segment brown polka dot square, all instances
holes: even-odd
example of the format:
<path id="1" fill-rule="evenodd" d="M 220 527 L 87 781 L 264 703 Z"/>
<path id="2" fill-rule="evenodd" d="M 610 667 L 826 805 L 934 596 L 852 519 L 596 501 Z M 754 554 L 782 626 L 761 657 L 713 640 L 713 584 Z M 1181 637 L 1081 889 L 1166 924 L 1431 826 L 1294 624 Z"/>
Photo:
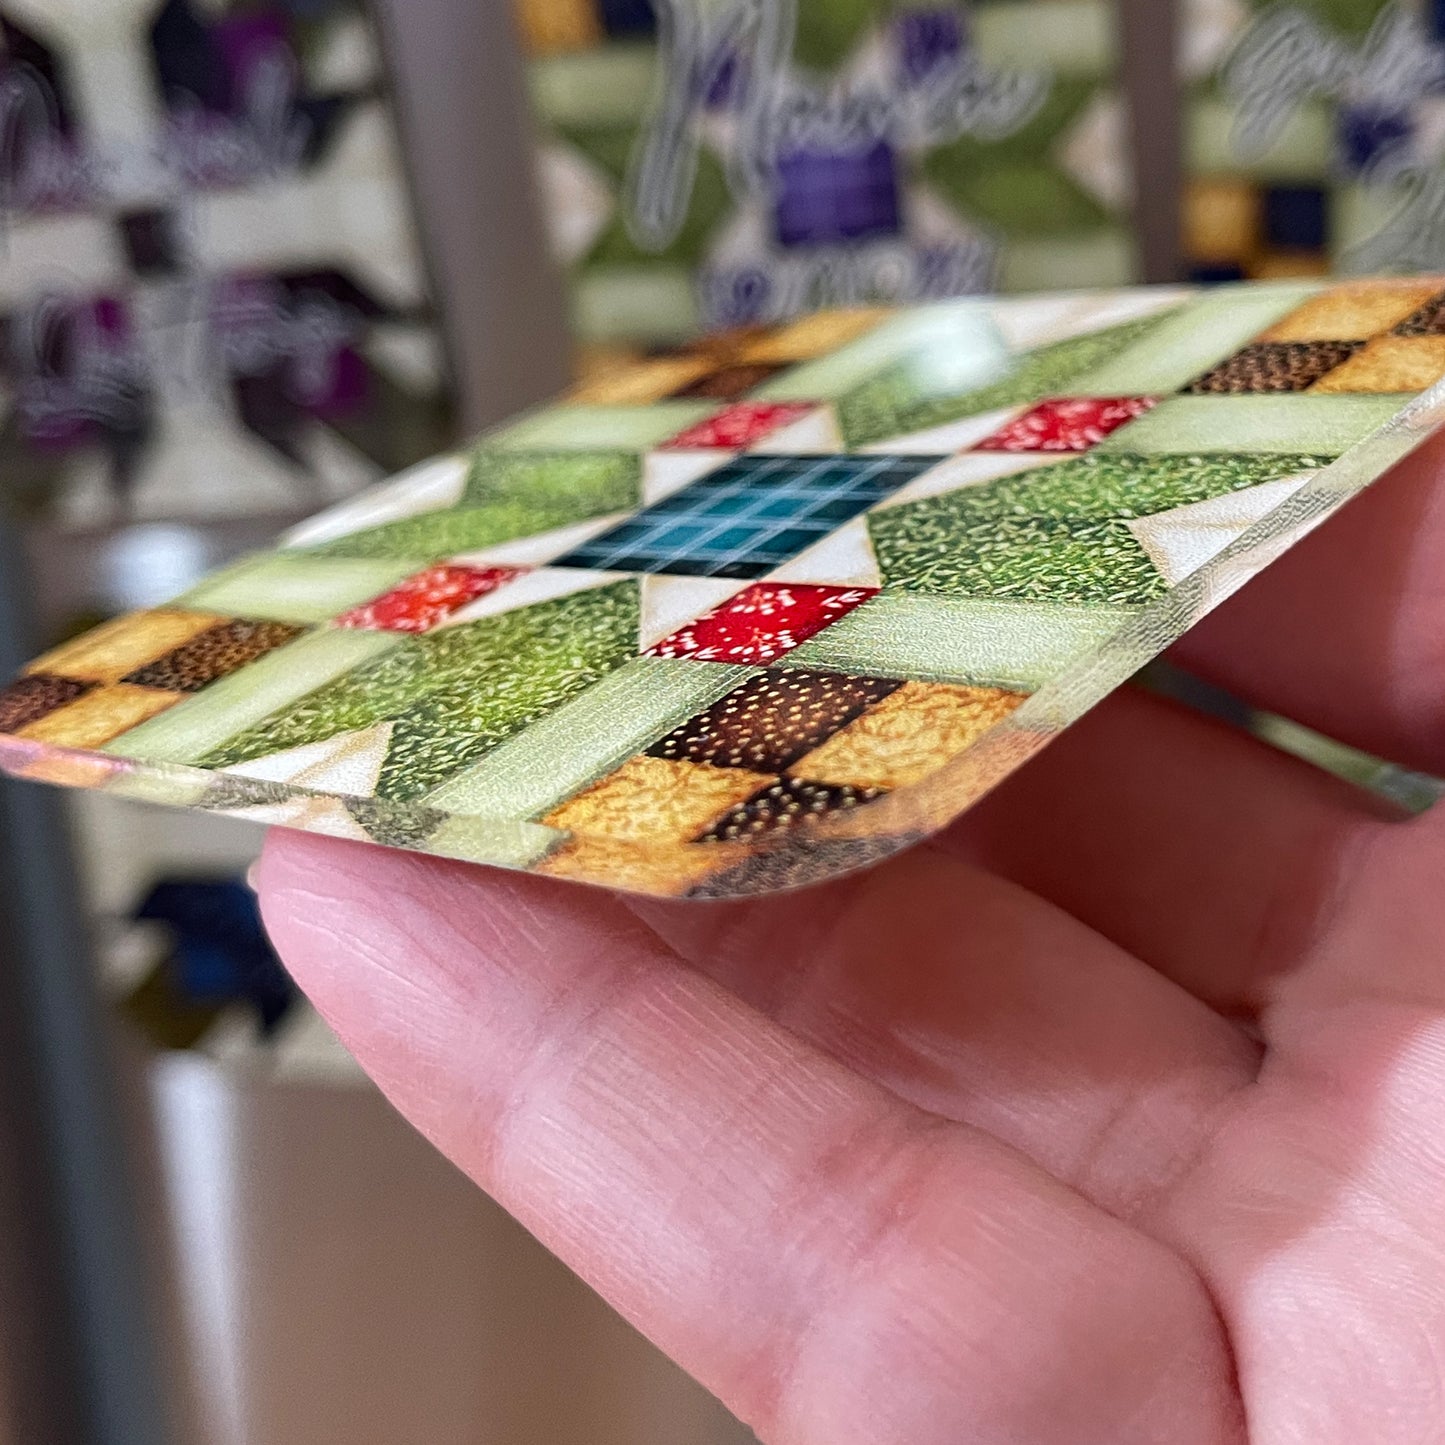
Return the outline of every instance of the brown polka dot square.
<path id="1" fill-rule="evenodd" d="M 1401 337 L 1445 336 L 1445 291 L 1431 298 L 1431 299 L 1394 328 L 1392 334 Z"/>
<path id="2" fill-rule="evenodd" d="M 1188 385 L 1184 390 L 1190 394 L 1250 394 L 1274 392 L 1293 392 L 1305 390 L 1352 356 L 1364 343 L 1354 341 L 1261 342 L 1246 347 Z"/>
<path id="3" fill-rule="evenodd" d="M 648 749 L 650 757 L 772 774 L 782 771 L 857 716 L 895 691 L 900 682 L 804 669 L 778 669 L 752 677 Z"/>
<path id="4" fill-rule="evenodd" d="M 212 627 L 165 655 L 127 675 L 123 680 L 127 684 L 181 692 L 197 692 L 211 683 L 231 674 L 302 635 L 304 628 L 282 623 L 231 620 Z"/>
<path id="5" fill-rule="evenodd" d="M 784 778 L 757 793 L 716 820 L 696 841 L 703 843 L 735 842 L 759 835 L 803 826 L 827 814 L 856 807 L 884 796 L 886 790 L 826 784 L 795 778 Z"/>
<path id="6" fill-rule="evenodd" d="M 763 384 L 784 368 L 777 364 L 747 363 L 723 366 L 708 373 L 675 392 L 674 396 L 680 398 L 732 401 L 739 400 L 756 387 Z"/>
<path id="7" fill-rule="evenodd" d="M 89 692 L 95 684 L 42 673 L 19 677 L 0 693 L 0 733 L 15 733 Z"/>

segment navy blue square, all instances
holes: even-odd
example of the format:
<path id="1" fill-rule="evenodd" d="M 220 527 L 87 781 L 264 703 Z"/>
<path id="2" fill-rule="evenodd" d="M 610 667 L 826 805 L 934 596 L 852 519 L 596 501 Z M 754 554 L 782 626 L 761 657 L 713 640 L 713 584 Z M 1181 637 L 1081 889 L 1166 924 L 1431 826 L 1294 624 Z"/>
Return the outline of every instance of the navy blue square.
<path id="1" fill-rule="evenodd" d="M 655 18 L 651 0 L 598 0 L 598 6 L 605 31 L 609 36 L 650 35 L 655 31 Z"/>
<path id="2" fill-rule="evenodd" d="M 1198 284 L 1222 284 L 1244 280 L 1246 274 L 1242 265 L 1235 263 L 1207 263 L 1192 266 L 1189 270 L 1187 279 Z"/>
<path id="3" fill-rule="evenodd" d="M 633 573 L 666 573 L 751 580 L 764 576 L 947 458 L 943 456 L 778 456 L 747 454 L 734 458 L 670 496 L 585 543 L 548 565 Z"/>
<path id="4" fill-rule="evenodd" d="M 1316 187 L 1272 187 L 1264 193 L 1264 223 L 1267 242 L 1274 247 L 1321 249 L 1327 244 L 1327 198 L 1324 190 Z"/>
<path id="5" fill-rule="evenodd" d="M 902 228 L 897 167 L 893 149 L 881 140 L 866 149 L 843 151 L 803 148 L 782 154 L 777 163 L 774 221 L 777 240 L 784 247 L 832 244 L 897 235 Z"/>
<path id="6" fill-rule="evenodd" d="M 1434 39 L 1438 41 L 1445 41 L 1445 0 L 1428 0 L 1427 7 L 1427 24 Z"/>

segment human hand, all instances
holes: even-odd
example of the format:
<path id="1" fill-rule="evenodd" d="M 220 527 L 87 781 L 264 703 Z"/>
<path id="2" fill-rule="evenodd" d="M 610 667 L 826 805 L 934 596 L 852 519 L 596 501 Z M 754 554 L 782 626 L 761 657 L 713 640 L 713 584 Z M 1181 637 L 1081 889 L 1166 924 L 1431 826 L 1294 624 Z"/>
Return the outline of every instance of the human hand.
<path id="1" fill-rule="evenodd" d="M 1386 1445 L 1445 1440 L 1445 812 L 1404 823 L 1358 792 L 1249 738 L 1157 699 L 1127 692 L 1113 697 L 947 833 L 872 872 L 793 895 L 729 904 L 660 903 L 286 832 L 272 834 L 257 876 L 268 927 L 299 981 L 403 1115 L 772 1445 L 1217 1445 Z M 1180 658 L 1253 700 L 1405 764 L 1445 774 L 1445 447 L 1433 447 L 1399 468 L 1190 635 Z"/>

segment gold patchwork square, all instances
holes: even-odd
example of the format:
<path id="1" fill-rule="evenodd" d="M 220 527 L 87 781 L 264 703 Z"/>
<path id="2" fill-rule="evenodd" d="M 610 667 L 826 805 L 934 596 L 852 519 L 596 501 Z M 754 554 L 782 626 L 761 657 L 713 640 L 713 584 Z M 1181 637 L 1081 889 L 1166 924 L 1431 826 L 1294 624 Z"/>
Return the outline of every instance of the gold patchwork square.
<path id="1" fill-rule="evenodd" d="M 1438 280 L 1421 282 L 1374 282 L 1335 286 L 1309 299 L 1258 338 L 1267 342 L 1283 342 L 1325 340 L 1360 340 L 1379 335 L 1410 316 L 1441 290 Z"/>
<path id="2" fill-rule="evenodd" d="M 28 665 L 26 673 L 42 673 L 97 683 L 118 683 L 122 677 L 161 657 L 226 619 L 218 614 L 167 609 L 159 609 L 121 617 L 60 646 Z"/>
<path id="3" fill-rule="evenodd" d="M 660 895 L 680 896 L 713 873 L 736 862 L 737 854 L 729 848 L 683 843 L 660 849 L 598 836 L 576 836 L 534 867 L 538 874 Z"/>
<path id="4" fill-rule="evenodd" d="M 711 368 L 711 363 L 703 357 L 667 357 L 626 363 L 607 372 L 598 373 L 583 382 L 567 397 L 570 402 L 606 405 L 624 405 L 647 404 L 662 400 L 705 375 Z"/>
<path id="5" fill-rule="evenodd" d="M 18 736 L 60 747 L 79 749 L 98 748 L 185 699 L 189 694 L 118 683 L 89 693 L 21 729 Z"/>
<path id="6" fill-rule="evenodd" d="M 1255 255 L 1248 263 L 1248 272 L 1253 279 L 1264 281 L 1273 280 L 1310 279 L 1328 276 L 1330 272 L 1330 262 L 1328 257 L 1317 251 L 1305 249 L 1277 249 Z"/>
<path id="7" fill-rule="evenodd" d="M 872 307 L 821 311 L 786 324 L 772 334 L 751 343 L 740 351 L 738 360 L 750 363 L 793 363 L 815 359 L 857 338 L 886 320 L 894 312 L 889 307 Z"/>
<path id="8" fill-rule="evenodd" d="M 525 48 L 532 57 L 590 48 L 600 44 L 605 37 L 594 0 L 514 0 L 517 19 Z"/>
<path id="9" fill-rule="evenodd" d="M 1412 393 L 1426 390 L 1445 376 L 1445 336 L 1415 337 L 1389 337 L 1377 337 L 1340 366 L 1328 373 L 1309 389 L 1315 392 L 1344 393 Z"/>
<path id="10" fill-rule="evenodd" d="M 545 825 L 577 834 L 597 835 L 635 842 L 670 840 L 680 843 L 690 840 L 725 812 L 776 781 L 775 777 L 737 768 L 725 768 L 640 756 L 552 811 L 542 821 Z"/>
<path id="11" fill-rule="evenodd" d="M 791 775 L 820 783 L 896 790 L 916 783 L 931 775 L 1005 719 L 1026 699 L 1023 694 L 992 688 L 909 682 L 790 767 Z"/>
<path id="12" fill-rule="evenodd" d="M 6 739 L 4 749 L 6 759 L 5 770 L 16 777 L 60 786 L 84 789 L 100 789 L 117 778 L 133 773 L 135 765 L 125 760 L 99 755 L 55 751 L 49 744 L 35 743 L 21 753 L 25 745 L 16 739 Z"/>
<path id="13" fill-rule="evenodd" d="M 1190 183 L 1185 194 L 1185 244 L 1187 253 L 1193 261 L 1214 263 L 1243 262 L 1255 251 L 1259 239 L 1261 210 L 1259 189 L 1248 181 L 1201 180 Z"/>

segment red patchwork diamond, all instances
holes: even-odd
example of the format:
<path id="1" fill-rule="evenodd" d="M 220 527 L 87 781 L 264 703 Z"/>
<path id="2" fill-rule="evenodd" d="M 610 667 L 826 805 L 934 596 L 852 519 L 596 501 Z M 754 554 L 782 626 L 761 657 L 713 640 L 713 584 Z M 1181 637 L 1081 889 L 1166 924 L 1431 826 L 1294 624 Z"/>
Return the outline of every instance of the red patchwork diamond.
<path id="1" fill-rule="evenodd" d="M 435 627 L 464 605 L 493 591 L 522 574 L 529 569 L 503 566 L 485 567 L 440 564 L 406 579 L 386 593 L 341 615 L 335 625 L 350 628 L 422 633 Z"/>
<path id="2" fill-rule="evenodd" d="M 711 417 L 683 431 L 662 445 L 667 449 L 741 449 L 764 439 L 783 427 L 800 419 L 814 408 L 811 403 L 781 403 L 741 402 L 730 406 Z"/>
<path id="3" fill-rule="evenodd" d="M 877 593 L 876 588 L 764 582 L 749 586 L 716 608 L 654 645 L 646 655 L 662 658 L 763 665 L 785 655 Z"/>
<path id="4" fill-rule="evenodd" d="M 1142 415 L 1155 405 L 1156 397 L 1121 397 L 1117 398 L 1076 398 L 1054 399 L 1042 402 L 977 445 L 974 450 L 1016 452 L 1080 452 L 1089 450 L 1122 426 Z"/>

